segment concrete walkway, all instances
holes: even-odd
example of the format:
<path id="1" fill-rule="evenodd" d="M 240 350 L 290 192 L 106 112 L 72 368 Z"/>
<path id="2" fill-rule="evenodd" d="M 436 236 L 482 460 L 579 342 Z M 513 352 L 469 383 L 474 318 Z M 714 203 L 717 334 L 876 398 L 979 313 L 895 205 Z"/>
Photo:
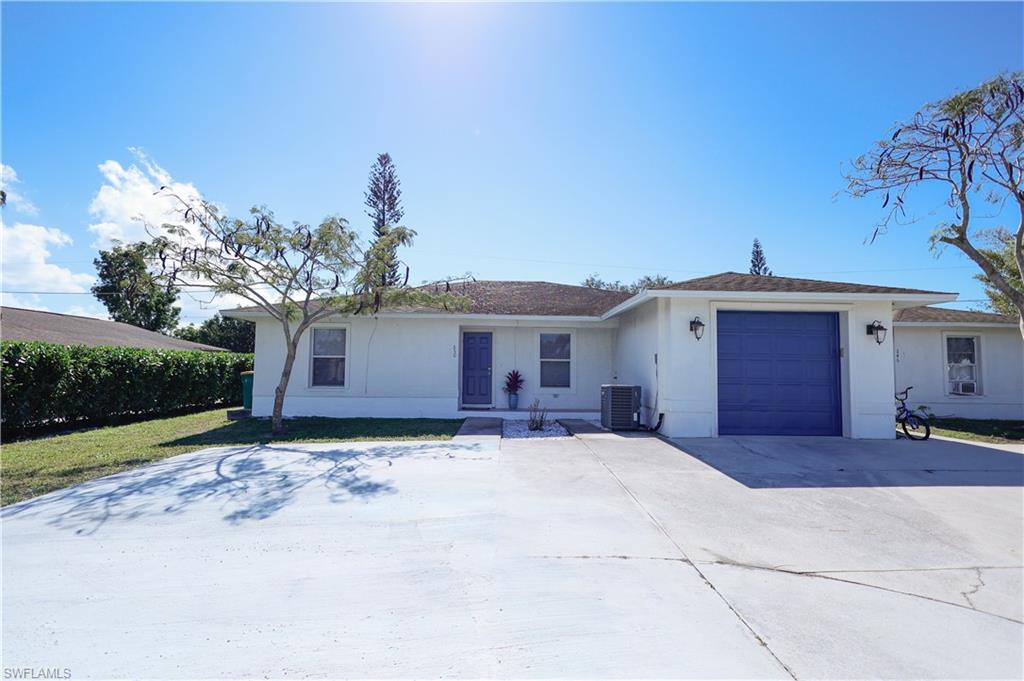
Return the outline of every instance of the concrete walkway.
<path id="1" fill-rule="evenodd" d="M 1021 599 L 1021 472 L 1019 455 L 950 443 L 881 443 L 878 450 L 847 441 L 688 441 L 674 447 L 654 437 L 605 433 L 551 440 L 257 446 L 196 452 L 3 509 L 3 658 L 5 667 L 67 667 L 74 678 L 400 677 L 745 678 L 1020 678 L 1022 654 Z"/>
<path id="2" fill-rule="evenodd" d="M 457 438 L 470 438 L 492 436 L 502 436 L 502 431 L 503 419 L 499 418 L 475 417 L 466 418 L 456 434 Z"/>
<path id="3" fill-rule="evenodd" d="M 582 435 L 599 434 L 609 432 L 592 422 L 581 419 L 559 419 L 558 423 L 562 425 L 570 434 L 577 435 Z"/>

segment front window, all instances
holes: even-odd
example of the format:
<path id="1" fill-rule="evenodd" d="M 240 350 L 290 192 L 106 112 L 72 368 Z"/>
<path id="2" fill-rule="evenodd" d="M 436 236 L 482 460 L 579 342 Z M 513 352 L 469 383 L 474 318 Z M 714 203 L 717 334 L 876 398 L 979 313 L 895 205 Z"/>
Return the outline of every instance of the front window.
<path id="1" fill-rule="evenodd" d="M 311 385 L 317 386 L 343 387 L 345 384 L 346 330 L 341 328 L 314 328 L 312 337 L 311 368 Z"/>
<path id="2" fill-rule="evenodd" d="M 542 333 L 540 337 L 540 388 L 569 388 L 571 379 L 571 335 L 567 333 Z"/>
<path id="3" fill-rule="evenodd" d="M 970 337 L 948 336 L 946 342 L 947 389 L 950 394 L 959 395 L 969 395 L 980 394 L 978 342 L 977 337 Z"/>

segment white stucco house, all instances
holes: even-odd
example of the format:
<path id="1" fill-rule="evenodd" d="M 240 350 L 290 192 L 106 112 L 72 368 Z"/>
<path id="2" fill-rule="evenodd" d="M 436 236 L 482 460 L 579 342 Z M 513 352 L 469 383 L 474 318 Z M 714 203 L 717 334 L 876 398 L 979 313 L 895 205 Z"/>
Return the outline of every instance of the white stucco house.
<path id="1" fill-rule="evenodd" d="M 926 405 L 934 415 L 984 419 L 1024 419 L 1024 345 L 1016 318 L 989 313 L 926 307 L 897 310 L 894 315 L 895 341 L 894 351 L 896 383 L 898 388 L 912 386 L 910 405 Z"/>
<path id="2" fill-rule="evenodd" d="M 725 273 L 681 282 L 634 295 L 545 282 L 479 281 L 456 285 L 455 292 L 469 299 L 466 312 L 391 309 L 372 316 L 338 316 L 314 327 L 301 344 L 284 407 L 287 416 L 464 417 L 486 412 L 507 418 L 525 418 L 525 406 L 536 398 L 556 416 L 597 418 L 602 383 L 641 385 L 644 423 L 652 425 L 663 415 L 662 433 L 672 437 L 713 437 L 726 434 L 798 434 L 874 438 L 893 438 L 895 370 L 892 333 L 894 312 L 956 299 L 952 293 L 801 279 Z M 253 415 L 269 416 L 284 357 L 284 337 L 276 321 L 259 308 L 223 310 L 223 315 L 257 323 Z M 502 388 L 505 374 L 514 368 L 526 377 L 518 412 L 508 412 Z M 889 330 L 875 333 L 871 325 Z"/>

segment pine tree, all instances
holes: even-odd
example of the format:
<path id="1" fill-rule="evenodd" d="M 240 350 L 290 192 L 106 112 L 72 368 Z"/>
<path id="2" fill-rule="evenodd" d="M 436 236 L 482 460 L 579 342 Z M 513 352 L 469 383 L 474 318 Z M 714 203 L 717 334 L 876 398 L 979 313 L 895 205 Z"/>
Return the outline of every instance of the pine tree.
<path id="1" fill-rule="evenodd" d="M 761 243 L 756 237 L 753 242 L 749 273 L 754 275 L 765 276 L 772 276 L 772 271 L 768 268 L 764 252 Z"/>
<path id="2" fill-rule="evenodd" d="M 368 186 L 368 190 L 365 194 L 366 213 L 373 221 L 374 243 L 387 234 L 390 227 L 399 225 L 404 213 L 401 204 L 401 183 L 397 176 L 395 166 L 389 154 L 379 154 L 371 169 Z M 399 264 L 396 253 L 392 251 L 388 265 L 387 286 L 397 286 L 403 282 L 399 270 Z"/>

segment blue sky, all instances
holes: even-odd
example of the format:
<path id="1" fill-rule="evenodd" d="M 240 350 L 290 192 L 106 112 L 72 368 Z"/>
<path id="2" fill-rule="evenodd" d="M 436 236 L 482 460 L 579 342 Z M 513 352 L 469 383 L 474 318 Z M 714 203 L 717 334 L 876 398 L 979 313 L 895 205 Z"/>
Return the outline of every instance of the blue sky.
<path id="1" fill-rule="evenodd" d="M 166 181 L 200 192 L 236 213 L 265 202 L 284 220 L 314 221 L 335 213 L 366 229 L 362 200 L 370 163 L 379 151 L 393 154 L 403 184 L 406 224 L 421 234 L 406 256 L 416 281 L 471 272 L 479 278 L 540 279 L 577 284 L 591 272 L 623 281 L 658 272 L 679 279 L 726 270 L 746 271 L 752 238 L 760 238 L 776 274 L 960 291 L 964 299 L 983 298 L 970 263 L 953 251 L 936 258 L 927 248 L 931 204 L 919 206 L 922 224 L 896 229 L 871 246 L 864 243 L 879 215 L 877 202 L 832 197 L 843 186 L 839 168 L 920 105 L 1023 65 L 1024 4 L 551 4 L 547 5 L 131 4 L 21 4 L 2 4 L 2 161 L 9 169 L 7 187 L 21 198 L 4 211 L 4 290 L 87 290 L 97 245 L 140 233 L 130 217 L 154 209 L 147 183 Z M 96 314 L 103 308 L 89 295 L 4 294 L 4 302 Z M 214 309 L 186 300 L 184 322 L 200 320 Z"/>

